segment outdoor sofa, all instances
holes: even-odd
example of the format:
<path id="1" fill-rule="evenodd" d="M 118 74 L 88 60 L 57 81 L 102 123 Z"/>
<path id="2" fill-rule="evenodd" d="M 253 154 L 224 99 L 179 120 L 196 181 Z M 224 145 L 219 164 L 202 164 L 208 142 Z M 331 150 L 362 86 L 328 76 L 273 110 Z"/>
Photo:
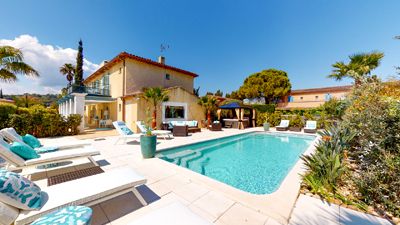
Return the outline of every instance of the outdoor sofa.
<path id="1" fill-rule="evenodd" d="M 175 125 L 177 126 L 173 126 L 173 131 L 172 129 L 173 136 L 180 136 L 180 137 L 184 136 L 188 136 L 189 134 L 189 127 L 186 125 Z"/>
<path id="2" fill-rule="evenodd" d="M 169 130 L 173 130 L 173 127 L 176 126 L 188 126 L 188 132 L 190 133 L 201 132 L 201 128 L 198 125 L 198 121 L 194 120 L 190 120 L 192 121 L 173 121 L 163 122 L 163 128 L 165 128 Z"/>

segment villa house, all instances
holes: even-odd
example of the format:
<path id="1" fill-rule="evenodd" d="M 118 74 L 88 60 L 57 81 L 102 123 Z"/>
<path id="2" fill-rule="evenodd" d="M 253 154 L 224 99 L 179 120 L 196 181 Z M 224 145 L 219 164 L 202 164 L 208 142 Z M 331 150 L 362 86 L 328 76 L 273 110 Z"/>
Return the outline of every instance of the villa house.
<path id="1" fill-rule="evenodd" d="M 304 89 L 292 90 L 289 95 L 283 97 L 281 102 L 278 104 L 278 108 L 282 109 L 305 108 L 314 108 L 323 105 L 327 101 L 333 98 L 339 99 L 344 99 L 350 90 L 352 86 L 350 85 L 346 86 L 326 87 L 320 88 Z"/>
<path id="2" fill-rule="evenodd" d="M 62 114 L 75 113 L 83 114 L 85 127 L 98 127 L 110 125 L 112 121 L 120 120 L 125 121 L 130 128 L 137 131 L 134 121 L 144 121 L 151 116 L 152 108 L 142 97 L 143 89 L 149 87 L 160 87 L 168 89 L 169 95 L 169 101 L 162 103 L 158 110 L 157 117 L 158 127 L 160 127 L 162 122 L 173 120 L 195 120 L 200 121 L 204 119 L 204 112 L 202 108 L 198 103 L 198 97 L 193 94 L 193 88 L 194 80 L 198 75 L 188 71 L 174 67 L 165 64 L 165 58 L 161 56 L 155 61 L 123 52 L 118 55 L 108 62 L 103 62 L 100 68 L 84 80 L 85 90 L 69 90 L 71 96 L 69 102 L 67 97 L 66 105 L 61 103 L 60 110 Z M 76 100 L 72 95 L 79 96 L 74 92 L 79 92 L 84 94 L 84 107 L 77 105 Z M 77 107 L 81 107 L 81 112 L 77 112 Z"/>

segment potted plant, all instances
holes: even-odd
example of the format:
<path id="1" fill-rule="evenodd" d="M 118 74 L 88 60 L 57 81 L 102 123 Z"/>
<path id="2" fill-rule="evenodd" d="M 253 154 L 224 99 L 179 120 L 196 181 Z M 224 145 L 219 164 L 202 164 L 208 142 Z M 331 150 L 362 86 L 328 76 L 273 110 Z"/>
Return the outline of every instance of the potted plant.
<path id="1" fill-rule="evenodd" d="M 304 123 L 300 115 L 296 115 L 295 117 L 290 120 L 290 125 L 289 130 L 292 131 L 300 132 L 301 131 L 303 126 L 304 126 Z"/>
<path id="2" fill-rule="evenodd" d="M 270 125 L 268 121 L 265 121 L 263 124 L 264 131 L 269 131 Z"/>
<path id="3" fill-rule="evenodd" d="M 157 140 L 157 136 L 152 134 L 152 129 L 150 125 L 152 119 L 153 118 L 149 117 L 148 118 L 144 125 L 146 131 L 145 134 L 144 134 L 140 136 L 140 140 L 141 150 L 143 158 L 152 158 L 155 156 Z"/>

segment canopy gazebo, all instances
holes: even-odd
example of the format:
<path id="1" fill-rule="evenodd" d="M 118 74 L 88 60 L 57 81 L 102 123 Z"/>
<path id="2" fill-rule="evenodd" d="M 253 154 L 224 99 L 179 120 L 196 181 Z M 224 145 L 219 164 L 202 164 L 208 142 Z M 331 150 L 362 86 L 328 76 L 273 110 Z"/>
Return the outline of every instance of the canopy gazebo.
<path id="1" fill-rule="evenodd" d="M 249 125 L 251 125 L 255 128 L 255 109 L 248 105 L 243 105 L 242 103 L 238 102 L 232 102 L 221 106 L 220 105 L 217 111 L 218 120 L 222 119 L 221 118 L 221 111 L 224 110 L 230 110 L 234 111 L 235 115 L 236 115 L 237 119 L 231 118 L 233 119 L 227 119 L 229 118 L 223 119 L 223 120 L 225 124 L 225 127 L 230 127 L 234 128 L 243 129 Z M 250 117 L 248 118 L 244 118 L 245 110 L 246 109 L 250 110 Z"/>

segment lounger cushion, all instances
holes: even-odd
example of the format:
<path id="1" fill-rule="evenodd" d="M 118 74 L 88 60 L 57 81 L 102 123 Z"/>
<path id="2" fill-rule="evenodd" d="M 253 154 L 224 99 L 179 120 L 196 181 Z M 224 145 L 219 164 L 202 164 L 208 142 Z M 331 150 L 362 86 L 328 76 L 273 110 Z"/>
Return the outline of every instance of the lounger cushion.
<path id="1" fill-rule="evenodd" d="M 100 153 L 92 148 L 88 147 L 84 147 L 86 148 L 81 148 L 73 149 L 66 151 L 61 151 L 51 152 L 44 154 L 40 155 L 40 158 L 30 159 L 31 160 L 26 160 L 25 163 L 26 166 L 33 165 L 41 163 L 45 163 L 49 162 L 50 163 L 59 160 L 66 160 L 73 159 L 79 157 L 86 157 L 90 156 L 99 155 Z"/>
<path id="2" fill-rule="evenodd" d="M 16 208 L 6 204 L 2 202 L 0 202 L 0 224 L 5 225 L 9 225 L 13 223 L 18 216 L 19 212 L 20 211 Z"/>
<path id="3" fill-rule="evenodd" d="M 154 210 L 147 214 L 141 217 L 129 224 L 130 225 L 157 225 L 155 224 L 170 225 L 212 225 L 212 223 L 207 221 L 195 214 L 190 210 L 179 202 L 175 202 L 167 206 Z"/>
<path id="4" fill-rule="evenodd" d="M 33 149 L 39 154 L 47 153 L 52 152 L 58 151 L 59 150 L 58 147 L 53 147 L 47 146 L 49 147 L 43 146 L 41 147 Z"/>
<path id="5" fill-rule="evenodd" d="M 31 225 L 68 225 L 72 224 L 81 225 L 89 225 L 91 221 L 92 213 L 92 209 L 88 207 L 84 206 L 69 206 L 56 211 L 52 213 L 47 214 L 31 223 Z"/>
<path id="6" fill-rule="evenodd" d="M 14 153 L 9 149 L 10 147 L 10 145 L 1 138 L 0 139 L 0 157 L 1 157 L 6 160 L 10 163 L 18 166 L 22 166 L 25 164 L 25 160 L 20 157 Z"/>
<path id="7" fill-rule="evenodd" d="M 25 160 L 33 159 L 41 157 L 36 152 L 36 151 L 28 145 L 17 142 L 15 142 L 11 145 L 10 149 L 11 151 L 19 156 Z"/>
<path id="8" fill-rule="evenodd" d="M 7 204 L 20 209 L 31 210 L 40 208 L 41 206 L 42 195 L 40 187 L 31 181 L 17 173 L 8 171 L 4 169 L 0 169 L 0 201 Z"/>
<path id="9" fill-rule="evenodd" d="M 39 148 L 41 145 L 40 141 L 35 137 L 33 135 L 27 134 L 26 135 L 22 137 L 23 141 L 31 147 L 34 148 Z"/>

